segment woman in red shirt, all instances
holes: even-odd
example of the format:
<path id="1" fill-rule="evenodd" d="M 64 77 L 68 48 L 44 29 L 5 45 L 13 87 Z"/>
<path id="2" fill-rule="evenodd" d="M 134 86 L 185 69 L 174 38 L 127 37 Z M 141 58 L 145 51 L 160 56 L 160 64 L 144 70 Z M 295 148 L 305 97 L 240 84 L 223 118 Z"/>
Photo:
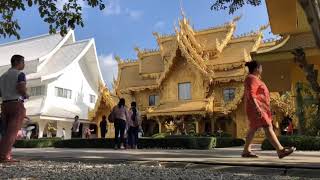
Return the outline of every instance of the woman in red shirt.
<path id="1" fill-rule="evenodd" d="M 268 139 L 275 149 L 277 150 L 278 156 L 280 158 L 286 157 L 295 151 L 295 147 L 288 148 L 284 148 L 279 142 L 275 133 L 273 129 L 272 122 L 272 117 L 270 105 L 270 94 L 268 89 L 264 82 L 261 79 L 262 69 L 262 65 L 255 61 L 245 63 L 249 70 L 249 74 L 246 78 L 244 83 L 245 87 L 245 91 L 244 98 L 247 116 L 249 121 L 249 128 L 248 133 L 246 139 L 246 143 L 241 157 L 247 157 L 254 158 L 259 157 L 253 153 L 252 154 L 251 148 L 251 144 L 255 133 L 259 128 L 263 128 Z"/>

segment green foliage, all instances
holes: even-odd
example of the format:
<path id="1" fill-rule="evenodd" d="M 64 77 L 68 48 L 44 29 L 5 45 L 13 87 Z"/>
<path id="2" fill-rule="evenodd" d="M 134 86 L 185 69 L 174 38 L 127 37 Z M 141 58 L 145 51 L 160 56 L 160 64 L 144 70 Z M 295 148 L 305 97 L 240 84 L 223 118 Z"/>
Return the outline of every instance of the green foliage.
<path id="1" fill-rule="evenodd" d="M 286 147 L 290 147 L 293 146 L 297 148 L 297 150 L 301 150 L 310 151 L 314 150 L 315 151 L 319 151 L 320 149 L 320 137 L 308 136 L 281 136 L 279 139 L 282 145 Z M 267 139 L 265 139 L 262 144 L 262 150 L 274 150 L 273 146 L 270 143 Z"/>
<path id="2" fill-rule="evenodd" d="M 213 149 L 216 145 L 216 138 L 212 137 L 195 137 L 179 136 L 174 137 L 160 138 L 157 139 L 149 138 L 140 138 L 138 146 L 140 148 L 153 148 L 174 149 Z M 114 148 L 114 139 L 77 139 L 63 140 L 55 138 L 49 138 L 47 139 L 25 140 L 16 141 L 15 146 L 17 148 L 43 148 L 47 147 L 66 148 Z"/>
<path id="3" fill-rule="evenodd" d="M 175 149 L 213 149 L 216 145 L 216 139 L 212 137 L 198 137 L 176 136 L 172 137 L 168 136 L 169 137 L 156 139 L 149 138 L 145 138 L 139 139 L 139 143 L 138 146 L 140 148 L 154 148 Z"/>
<path id="4" fill-rule="evenodd" d="M 299 130 L 301 135 L 305 135 L 314 136 L 318 135 L 320 131 L 320 115 L 318 98 L 317 93 L 314 92 L 314 91 L 309 84 L 302 83 L 298 83 L 296 91 L 297 91 L 296 102 L 297 100 L 297 114 L 299 118 Z"/>
<path id="5" fill-rule="evenodd" d="M 169 133 L 158 133 L 153 135 L 152 134 L 152 138 L 156 139 L 161 138 L 166 138 L 164 137 L 169 136 Z"/>
<path id="6" fill-rule="evenodd" d="M 19 40 L 20 36 L 18 32 L 21 28 L 18 21 L 14 16 L 17 10 L 24 11 L 28 8 L 35 7 L 37 8 L 40 16 L 44 21 L 49 24 L 49 33 L 56 33 L 58 29 L 61 35 L 66 35 L 68 28 L 74 29 L 77 25 L 78 26 L 84 27 L 84 22 L 82 16 L 82 7 L 78 0 L 69 0 L 64 4 L 62 8 L 57 7 L 57 0 L 14 0 L 16 1 L 8 0 L 0 0 L 0 37 L 14 36 Z M 103 0 L 83 0 L 87 5 L 93 8 L 98 8 L 102 11 L 105 7 Z"/>
<path id="7" fill-rule="evenodd" d="M 139 140 L 138 147 L 141 148 L 153 148 L 176 149 L 210 149 L 214 148 L 216 143 L 216 139 L 211 137 L 171 137 L 169 138 L 160 138 L 156 139 L 150 138 L 140 138 Z M 114 146 L 114 139 L 72 139 L 68 140 L 65 140 L 55 143 L 55 147 L 60 148 L 113 148 Z"/>
<path id="8" fill-rule="evenodd" d="M 59 148 L 113 148 L 114 146 L 114 139 L 68 139 L 70 140 L 65 140 L 59 141 L 55 143 L 54 147 Z"/>
<path id="9" fill-rule="evenodd" d="M 61 138 L 43 138 L 41 139 L 22 140 L 18 140 L 15 142 L 14 147 L 19 148 L 40 148 L 53 147 L 56 142 L 61 141 Z"/>
<path id="10" fill-rule="evenodd" d="M 261 0 L 215 0 L 212 5 L 211 8 L 211 10 L 224 10 L 228 9 L 229 10 L 229 14 L 232 14 L 237 10 L 247 4 L 255 6 L 259 6 L 261 4 Z"/>
<path id="11" fill-rule="evenodd" d="M 220 137 L 215 135 L 207 135 L 195 134 L 194 136 L 186 135 L 172 135 L 165 133 L 160 133 L 152 136 L 152 138 L 156 139 L 171 138 L 180 138 L 205 137 L 215 137 L 216 139 L 216 148 L 233 147 L 237 146 L 241 146 L 245 144 L 245 140 L 241 139 L 232 138 L 230 134 L 225 133 Z"/>
<path id="12" fill-rule="evenodd" d="M 217 139 L 216 148 L 223 148 L 228 147 L 243 146 L 245 143 L 246 142 L 242 139 L 238 139 L 227 137 L 223 137 L 219 138 L 219 136 Z"/>
<path id="13" fill-rule="evenodd" d="M 166 136 L 165 134 L 161 134 L 161 136 L 156 136 L 152 138 L 139 138 L 138 148 L 150 148 L 173 149 L 212 149 L 216 147 L 218 148 L 238 146 L 242 146 L 244 144 L 244 140 L 240 139 L 236 139 L 224 137 L 225 138 L 205 137 L 196 137 L 185 135 L 172 135 Z M 59 138 L 45 138 L 43 139 L 21 140 L 16 141 L 14 147 L 19 148 L 44 148 L 48 147 L 65 148 L 114 148 L 114 139 L 76 139 L 62 140 Z"/>

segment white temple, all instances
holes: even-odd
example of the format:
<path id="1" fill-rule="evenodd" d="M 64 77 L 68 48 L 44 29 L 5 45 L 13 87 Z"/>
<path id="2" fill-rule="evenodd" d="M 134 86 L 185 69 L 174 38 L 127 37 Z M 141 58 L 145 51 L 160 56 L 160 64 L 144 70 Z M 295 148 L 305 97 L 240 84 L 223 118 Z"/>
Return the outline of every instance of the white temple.
<path id="1" fill-rule="evenodd" d="M 82 130 L 89 125 L 88 116 L 88 111 L 94 107 L 98 94 L 99 82 L 104 82 L 100 69 L 96 51 L 94 39 L 76 41 L 74 31 L 69 31 L 67 35 L 61 38 L 60 34 L 44 35 L 27 39 L 12 42 L 0 45 L 0 75 L 4 73 L 10 66 L 10 60 L 12 55 L 19 54 L 25 57 L 25 62 L 26 66 L 24 71 L 27 77 L 27 87 L 31 98 L 24 103 L 27 110 L 27 115 L 37 127 L 38 137 L 40 138 L 47 134 L 48 123 L 57 129 L 56 136 L 61 137 L 63 128 L 65 129 L 67 138 L 70 138 L 72 124 L 75 114 L 79 116 L 82 123 Z"/>

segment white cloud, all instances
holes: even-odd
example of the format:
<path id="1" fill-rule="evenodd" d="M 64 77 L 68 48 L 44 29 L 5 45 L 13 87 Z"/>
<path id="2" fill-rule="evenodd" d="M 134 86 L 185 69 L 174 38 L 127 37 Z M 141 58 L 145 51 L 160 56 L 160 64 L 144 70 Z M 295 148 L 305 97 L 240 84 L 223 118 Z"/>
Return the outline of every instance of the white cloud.
<path id="1" fill-rule="evenodd" d="M 131 10 L 127 8 L 126 10 L 126 14 L 131 18 L 135 20 L 137 20 L 141 18 L 143 14 L 143 12 L 138 10 Z"/>
<path id="2" fill-rule="evenodd" d="M 57 1 L 56 5 L 58 9 L 63 10 L 63 6 L 69 2 L 69 0 L 57 0 Z M 83 8 L 87 7 L 86 6 L 84 1 L 82 0 L 77 1 L 77 3 Z"/>
<path id="3" fill-rule="evenodd" d="M 159 21 L 154 25 L 154 29 L 163 29 L 165 27 L 166 23 L 163 21 Z"/>
<path id="4" fill-rule="evenodd" d="M 131 19 L 136 20 L 140 19 L 142 17 L 143 13 L 142 11 L 138 10 L 132 10 L 128 8 L 125 9 L 121 7 L 120 2 L 120 0 L 110 0 L 106 3 L 106 7 L 103 11 L 104 15 L 109 16 L 126 15 L 130 17 Z"/>
<path id="5" fill-rule="evenodd" d="M 115 59 L 113 54 L 112 53 L 107 55 L 102 55 L 98 56 L 98 57 L 100 64 L 101 70 L 105 81 L 109 89 L 112 89 L 113 78 L 115 78 L 116 80 L 118 73 L 118 65 Z"/>
<path id="6" fill-rule="evenodd" d="M 67 3 L 69 1 L 67 0 L 57 0 L 57 1 L 56 5 L 58 9 L 62 10 L 63 9 L 63 5 Z"/>
<path id="7" fill-rule="evenodd" d="M 113 15 L 119 15 L 121 12 L 120 0 L 110 0 L 106 3 L 106 7 L 103 11 L 106 16 Z"/>

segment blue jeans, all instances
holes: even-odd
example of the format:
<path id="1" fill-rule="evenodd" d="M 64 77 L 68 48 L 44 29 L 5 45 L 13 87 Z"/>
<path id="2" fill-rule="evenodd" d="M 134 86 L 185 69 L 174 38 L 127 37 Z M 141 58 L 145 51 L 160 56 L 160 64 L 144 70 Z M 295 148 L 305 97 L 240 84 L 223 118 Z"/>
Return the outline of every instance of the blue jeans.
<path id="1" fill-rule="evenodd" d="M 138 137 L 139 127 L 130 127 L 128 131 L 128 143 L 131 148 L 135 148 L 133 147 L 137 146 L 138 142 Z"/>

